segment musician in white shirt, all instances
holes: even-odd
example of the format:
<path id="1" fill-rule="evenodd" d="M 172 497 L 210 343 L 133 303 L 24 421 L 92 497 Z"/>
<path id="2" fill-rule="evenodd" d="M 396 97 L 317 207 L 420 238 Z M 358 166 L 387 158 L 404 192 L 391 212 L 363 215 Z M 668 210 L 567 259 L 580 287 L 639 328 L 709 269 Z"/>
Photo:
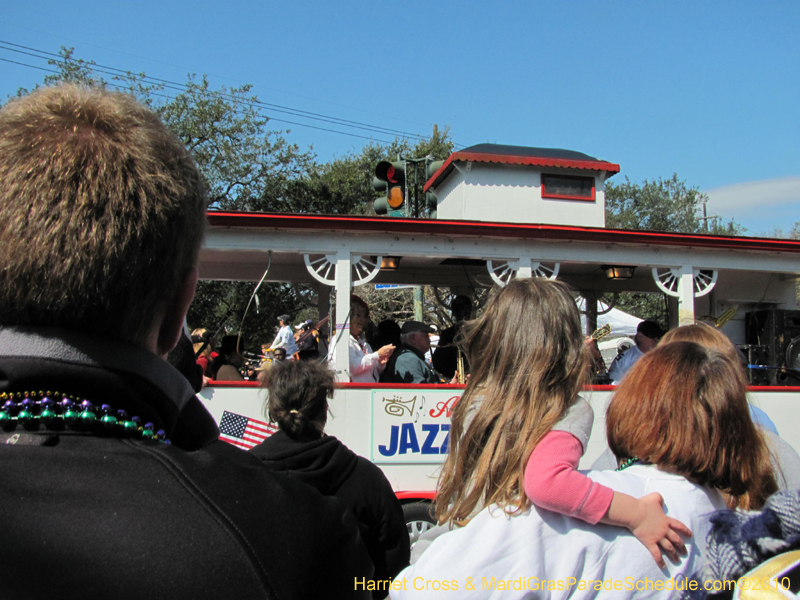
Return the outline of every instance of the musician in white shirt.
<path id="1" fill-rule="evenodd" d="M 377 383 L 380 374 L 384 369 L 395 348 L 393 345 L 387 345 L 374 352 L 371 347 L 362 337 L 369 319 L 369 307 L 362 299 L 355 295 L 351 295 L 350 318 L 349 359 L 349 381 L 360 383 Z M 331 366 L 335 365 L 336 351 L 334 347 L 330 360 Z"/>
<path id="2" fill-rule="evenodd" d="M 648 320 L 640 322 L 637 328 L 637 332 L 634 339 L 637 344 L 616 357 L 609 369 L 608 375 L 614 385 L 618 385 L 624 376 L 628 371 L 644 354 L 656 347 L 664 333 L 656 322 Z"/>

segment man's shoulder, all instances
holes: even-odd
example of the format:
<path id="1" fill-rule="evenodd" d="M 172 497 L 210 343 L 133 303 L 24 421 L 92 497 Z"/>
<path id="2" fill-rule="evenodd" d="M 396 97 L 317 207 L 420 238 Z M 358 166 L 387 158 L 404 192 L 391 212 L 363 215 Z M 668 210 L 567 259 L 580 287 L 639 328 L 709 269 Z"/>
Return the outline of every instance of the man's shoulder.
<path id="1" fill-rule="evenodd" d="M 212 548 L 241 566 L 242 578 L 247 572 L 248 585 L 262 585 L 279 596 L 292 598 L 313 597 L 330 589 L 326 580 L 339 590 L 352 590 L 352 576 L 369 576 L 368 560 L 355 526 L 341 504 L 290 478 L 270 472 L 253 456 L 220 441 L 199 450 L 189 453 L 169 445 L 89 437 L 78 439 L 70 438 L 57 445 L 45 460 L 31 448 L 2 447 L 3 464 L 0 468 L 10 498 L 24 490 L 24 465 L 38 465 L 41 478 L 48 480 L 47 495 L 36 499 L 37 506 L 61 506 L 74 490 L 83 490 L 85 506 L 91 506 L 98 519 L 110 518 L 123 506 L 139 522 L 180 532 L 202 552 Z M 144 548 L 151 543 L 148 531 L 126 531 L 125 519 L 110 520 L 105 536 L 126 535 L 130 549 Z M 89 530 L 67 542 L 64 535 L 70 526 L 65 522 L 63 531 L 32 532 L 61 549 L 80 543 L 91 545 L 97 534 Z M 304 573 L 309 568 L 320 574 L 319 582 L 303 581 Z M 185 557 L 185 565 L 202 565 L 202 554 Z M 193 571 L 193 575 L 212 584 L 218 580 Z M 334 558 L 325 550 L 333 547 L 343 549 Z M 153 548 L 153 561 L 168 555 Z M 238 589 L 247 589 L 243 579 Z"/>
<path id="2" fill-rule="evenodd" d="M 395 363 L 395 370 L 401 373 L 413 372 L 418 376 L 426 376 L 432 371 L 422 356 L 417 351 L 412 348 L 402 348 Z"/>
<path id="3" fill-rule="evenodd" d="M 424 362 L 424 359 L 420 357 L 418 353 L 414 349 L 407 346 L 402 346 L 396 351 L 397 355 L 397 361 L 403 360 L 404 361 L 411 361 L 416 360 Z"/>

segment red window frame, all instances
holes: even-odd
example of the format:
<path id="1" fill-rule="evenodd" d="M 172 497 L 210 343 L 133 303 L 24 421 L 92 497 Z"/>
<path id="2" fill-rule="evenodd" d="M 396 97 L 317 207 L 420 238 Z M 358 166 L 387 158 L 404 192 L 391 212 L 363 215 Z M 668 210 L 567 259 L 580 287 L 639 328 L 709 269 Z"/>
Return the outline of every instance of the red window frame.
<path id="1" fill-rule="evenodd" d="M 575 200 L 587 202 L 593 202 L 596 200 L 595 181 L 595 177 L 593 177 L 553 174 L 542 174 L 541 179 L 542 198 L 560 199 Z M 546 180 L 549 177 L 563 179 L 569 179 L 583 181 L 591 181 L 591 196 L 582 196 L 562 194 L 552 193 L 547 193 Z"/>

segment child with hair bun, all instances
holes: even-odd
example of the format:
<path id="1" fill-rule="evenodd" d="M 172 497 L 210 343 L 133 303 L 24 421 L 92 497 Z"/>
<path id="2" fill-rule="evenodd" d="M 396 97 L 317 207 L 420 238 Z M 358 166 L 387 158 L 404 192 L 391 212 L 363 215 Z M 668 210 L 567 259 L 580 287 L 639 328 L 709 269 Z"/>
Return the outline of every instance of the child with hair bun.
<path id="1" fill-rule="evenodd" d="M 270 421 L 277 423 L 279 430 L 250 451 L 270 470 L 279 471 L 316 489 L 324 495 L 336 497 L 357 520 L 361 535 L 375 568 L 374 580 L 392 579 L 409 563 L 410 545 L 402 509 L 387 479 L 378 467 L 366 459 L 355 454 L 336 438 L 324 433 L 329 410 L 328 399 L 334 395 L 334 373 L 322 364 L 305 361 L 274 362 L 271 369 L 262 373 L 261 381 L 268 393 L 267 411 Z M 374 597 L 384 597 L 387 591 L 376 590 Z"/>

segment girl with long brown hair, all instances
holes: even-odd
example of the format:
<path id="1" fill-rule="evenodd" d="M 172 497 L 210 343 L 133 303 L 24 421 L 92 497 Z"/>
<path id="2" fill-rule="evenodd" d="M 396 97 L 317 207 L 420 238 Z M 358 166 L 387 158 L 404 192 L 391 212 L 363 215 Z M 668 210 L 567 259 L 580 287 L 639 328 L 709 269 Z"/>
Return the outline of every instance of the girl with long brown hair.
<path id="1" fill-rule="evenodd" d="M 594 418 L 591 406 L 577 395 L 587 381 L 587 355 L 577 307 L 568 287 L 559 282 L 535 278 L 514 280 L 495 295 L 480 318 L 466 325 L 465 348 L 472 371 L 468 385 L 452 416 L 450 450 L 441 475 L 436 504 L 438 522 L 465 525 L 483 506 L 496 505 L 515 515 L 534 505 L 594 523 L 602 522 L 629 528 L 651 553 L 658 564 L 663 564 L 661 549 L 674 558 L 685 549 L 679 534 L 692 535 L 684 525 L 663 515 L 660 496 L 652 495 L 640 500 L 595 483 L 575 470 L 586 446 Z"/>

